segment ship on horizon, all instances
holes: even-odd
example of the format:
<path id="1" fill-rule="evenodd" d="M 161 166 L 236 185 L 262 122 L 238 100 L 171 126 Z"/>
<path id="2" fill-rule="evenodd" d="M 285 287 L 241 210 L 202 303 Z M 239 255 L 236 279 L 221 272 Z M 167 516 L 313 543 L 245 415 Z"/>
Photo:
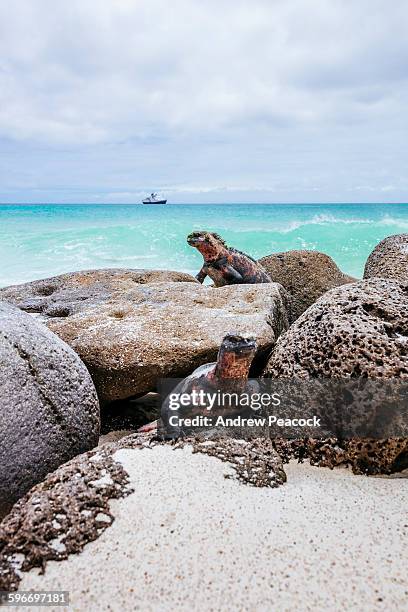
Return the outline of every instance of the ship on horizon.
<path id="1" fill-rule="evenodd" d="M 157 193 L 152 192 L 149 196 L 142 200 L 143 205 L 144 204 L 165 204 L 167 203 L 167 199 L 165 199 L 158 197 Z"/>

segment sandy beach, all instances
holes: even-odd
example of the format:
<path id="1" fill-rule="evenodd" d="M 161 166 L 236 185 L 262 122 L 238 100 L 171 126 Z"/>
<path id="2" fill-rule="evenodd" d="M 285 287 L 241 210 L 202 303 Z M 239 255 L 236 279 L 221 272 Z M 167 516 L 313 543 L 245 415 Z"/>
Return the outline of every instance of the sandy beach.
<path id="1" fill-rule="evenodd" d="M 23 575 L 19 589 L 70 590 L 70 610 L 86 610 L 90 612 L 102 610 L 324 610 L 407 610 L 406 549 L 408 479 L 400 478 L 377 478 L 353 475 L 350 470 L 318 468 L 292 462 L 285 468 L 288 482 L 277 489 L 255 488 L 225 477 L 234 473 L 230 466 L 212 457 L 191 453 L 191 447 L 173 450 L 169 447 L 157 446 L 145 450 L 119 449 L 114 456 L 129 474 L 134 493 L 109 505 L 116 521 L 96 541 L 89 543 L 81 553 L 61 562 L 48 562 L 44 576 L 35 570 Z"/>

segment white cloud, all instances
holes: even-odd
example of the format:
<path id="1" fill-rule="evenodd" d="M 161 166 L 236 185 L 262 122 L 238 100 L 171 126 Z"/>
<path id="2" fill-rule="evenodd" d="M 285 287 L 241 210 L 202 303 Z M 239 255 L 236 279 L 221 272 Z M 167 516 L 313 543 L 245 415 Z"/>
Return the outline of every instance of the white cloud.
<path id="1" fill-rule="evenodd" d="M 404 0 L 360 0 L 356 2 L 340 0 L 205 0 L 138 0 L 72 0 L 63 3 L 50 0 L 0 0 L 0 137 L 15 151 L 37 170 L 31 188 L 57 190 L 74 185 L 79 196 L 102 186 L 104 193 L 134 193 L 154 182 L 187 193 L 211 191 L 211 185 L 226 185 L 220 191 L 256 187 L 292 193 L 294 181 L 298 191 L 338 189 L 351 167 L 350 181 L 373 186 L 382 172 L 381 185 L 400 185 L 401 168 L 395 165 L 406 142 L 400 133 L 406 128 L 408 41 L 405 33 L 408 7 Z M 5 185 L 11 192 L 27 181 L 26 168 L 13 168 L 11 173 L 4 173 Z M 40 146 L 43 165 L 54 168 L 54 176 L 46 175 L 34 153 Z M 88 168 L 88 180 L 83 175 L 83 164 Z"/>

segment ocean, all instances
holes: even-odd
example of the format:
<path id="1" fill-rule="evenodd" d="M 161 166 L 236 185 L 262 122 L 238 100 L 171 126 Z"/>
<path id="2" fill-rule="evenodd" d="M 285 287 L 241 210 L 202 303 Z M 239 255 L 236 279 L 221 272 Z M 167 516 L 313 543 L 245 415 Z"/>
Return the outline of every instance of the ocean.
<path id="1" fill-rule="evenodd" d="M 218 232 L 232 245 L 257 258 L 271 253 L 293 249 L 312 249 L 321 251 L 331 256 L 343 271 L 356 277 L 362 276 L 365 261 L 372 248 L 385 236 L 408 231 L 408 204 L 243 204 L 146 206 L 146 205 L 99 204 L 47 205 L 0 205 L 0 286 L 25 282 L 75 270 L 110 267 L 168 269 L 197 273 L 202 263 L 201 255 L 186 244 L 186 237 L 191 231 L 205 229 Z"/>

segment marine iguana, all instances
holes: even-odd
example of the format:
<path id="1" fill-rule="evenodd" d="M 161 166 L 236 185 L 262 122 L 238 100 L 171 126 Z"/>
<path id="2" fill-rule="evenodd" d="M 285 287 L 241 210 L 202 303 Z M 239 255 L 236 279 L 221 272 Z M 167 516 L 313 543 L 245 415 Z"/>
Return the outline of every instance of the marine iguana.
<path id="1" fill-rule="evenodd" d="M 213 280 L 216 287 L 234 284 L 243 284 L 270 283 L 272 280 L 265 270 L 258 262 L 248 255 L 232 247 L 228 247 L 223 239 L 216 233 L 204 231 L 198 231 L 190 234 L 187 238 L 188 244 L 198 249 L 203 256 L 204 260 L 204 264 L 195 278 L 202 284 L 207 275 Z"/>
<path id="2" fill-rule="evenodd" d="M 198 392 L 202 390 L 206 393 L 216 393 L 221 386 L 224 392 L 247 393 L 258 391 L 257 382 L 248 380 L 251 365 L 257 350 L 257 343 L 254 338 L 234 333 L 225 335 L 218 352 L 217 361 L 200 366 L 176 386 L 172 394 L 190 394 L 194 391 Z M 179 409 L 170 408 L 168 396 L 163 404 L 161 414 L 162 420 L 165 426 L 165 438 L 173 438 L 182 435 L 180 428 L 169 425 L 170 416 L 179 415 Z M 158 421 L 154 421 L 138 429 L 139 433 L 157 432 L 158 426 Z M 194 416 L 195 412 L 202 415 L 206 409 L 201 405 L 196 407 L 191 405 L 187 409 L 189 416 Z M 229 412 L 236 413 L 238 406 L 212 406 L 213 411 L 220 407 L 225 415 Z"/>

